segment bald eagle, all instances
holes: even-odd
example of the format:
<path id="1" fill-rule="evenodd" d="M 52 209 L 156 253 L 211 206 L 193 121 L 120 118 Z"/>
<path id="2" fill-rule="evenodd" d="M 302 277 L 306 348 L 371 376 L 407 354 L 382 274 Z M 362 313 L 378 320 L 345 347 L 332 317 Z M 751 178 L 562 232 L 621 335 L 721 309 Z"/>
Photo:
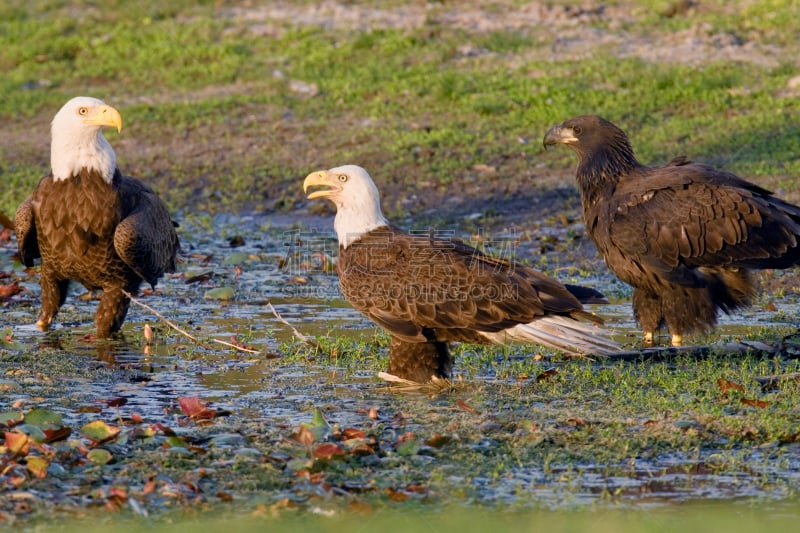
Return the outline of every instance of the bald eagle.
<path id="1" fill-rule="evenodd" d="M 342 294 L 357 309 L 391 335 L 389 373 L 418 383 L 449 376 L 453 364 L 447 343 L 457 341 L 481 344 L 517 341 L 536 343 L 572 353 L 606 353 L 618 349 L 618 345 L 603 336 L 596 326 L 600 319 L 582 309 L 580 298 L 586 301 L 604 301 L 602 295 L 591 289 L 565 286 L 554 279 L 527 267 L 487 256 L 460 241 L 408 234 L 391 225 L 382 215 L 378 190 L 368 172 L 354 164 L 310 173 L 304 180 L 304 192 L 314 187 L 308 198 L 328 198 L 337 208 L 334 226 L 340 244 L 337 268 Z M 580 322 L 576 319 L 588 319 L 591 323 Z"/>
<path id="2" fill-rule="evenodd" d="M 750 304 L 756 291 L 749 269 L 787 268 L 800 262 L 800 208 L 777 198 L 768 191 L 731 173 L 679 157 L 662 166 L 647 167 L 637 161 L 627 135 L 620 128 L 598 116 L 578 116 L 551 128 L 544 137 L 544 145 L 564 144 L 573 150 L 579 158 L 576 177 L 581 193 L 585 227 L 611 270 L 623 281 L 634 287 L 632 302 L 635 317 L 644 331 L 644 342 L 652 344 L 654 332 L 664 325 L 668 327 L 674 345 L 680 345 L 684 334 L 709 331 L 716 323 L 719 310 L 729 313 Z"/>
<path id="3" fill-rule="evenodd" d="M 122 291 L 136 295 L 142 280 L 154 286 L 163 273 L 175 271 L 179 240 L 166 206 L 149 186 L 134 178 L 123 176 L 117 167 L 115 152 L 100 130 L 104 127 L 122 128 L 121 115 L 116 109 L 95 98 L 77 97 L 68 101 L 53 118 L 51 130 L 51 173 L 41 179 L 33 194 L 20 205 L 15 216 L 15 228 L 21 260 L 27 266 L 33 266 L 35 259 L 41 258 L 40 282 L 43 302 L 36 326 L 43 331 L 48 330 L 59 309 L 65 301 L 70 281 L 77 281 L 89 289 L 103 291 L 95 316 L 97 337 L 107 337 L 119 330 L 127 313 L 130 300 Z"/>

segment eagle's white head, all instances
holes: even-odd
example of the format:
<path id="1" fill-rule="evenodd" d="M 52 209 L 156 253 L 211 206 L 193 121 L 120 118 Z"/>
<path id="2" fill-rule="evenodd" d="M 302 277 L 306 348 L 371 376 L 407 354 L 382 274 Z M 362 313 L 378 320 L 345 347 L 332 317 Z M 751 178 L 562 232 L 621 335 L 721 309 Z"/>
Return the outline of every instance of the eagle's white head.
<path id="1" fill-rule="evenodd" d="M 99 172 L 108 184 L 112 181 L 116 165 L 116 158 L 114 150 L 102 134 L 101 129 L 106 126 L 116 127 L 119 132 L 122 127 L 121 115 L 116 109 L 95 98 L 87 97 L 75 97 L 67 102 L 54 117 L 51 128 L 51 165 L 54 181 L 65 180 L 78 173 L 82 168 L 93 169 Z"/>
<path id="2" fill-rule="evenodd" d="M 345 248 L 362 235 L 372 230 L 389 224 L 382 214 L 378 189 L 366 170 L 357 165 L 346 165 L 330 169 L 313 172 L 304 179 L 304 192 L 313 186 L 324 186 L 328 189 L 315 190 L 308 194 L 309 199 L 324 197 L 333 202 L 337 208 L 334 226 L 340 245 Z"/>

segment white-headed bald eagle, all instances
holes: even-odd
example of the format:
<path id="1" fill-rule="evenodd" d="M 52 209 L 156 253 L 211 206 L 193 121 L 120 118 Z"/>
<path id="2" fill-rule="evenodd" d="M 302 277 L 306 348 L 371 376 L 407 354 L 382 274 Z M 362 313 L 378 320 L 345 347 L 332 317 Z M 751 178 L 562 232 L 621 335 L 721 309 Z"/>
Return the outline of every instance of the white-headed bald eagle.
<path id="1" fill-rule="evenodd" d="M 449 376 L 452 365 L 447 343 L 453 341 L 481 344 L 517 341 L 541 344 L 571 353 L 607 353 L 618 349 L 618 345 L 605 337 L 595 324 L 602 321 L 584 310 L 580 300 L 597 301 L 604 299 L 597 291 L 580 287 L 567 287 L 556 280 L 527 267 L 490 257 L 460 241 L 410 235 L 391 225 L 382 215 L 378 190 L 368 173 L 360 166 L 348 165 L 310 173 L 304 180 L 304 191 L 317 186 L 307 198 L 327 198 L 338 207 L 334 225 L 340 245 L 337 267 L 342 293 L 353 306 L 391 334 L 389 373 L 418 383 Z M 590 323 L 579 322 L 578 318 L 589 319 Z"/>
<path id="2" fill-rule="evenodd" d="M 107 337 L 121 328 L 130 302 L 123 290 L 135 295 L 143 280 L 154 286 L 163 273 L 175 271 L 179 240 L 166 206 L 150 187 L 136 179 L 122 175 L 117 167 L 115 152 L 100 131 L 105 127 L 122 128 L 121 115 L 116 109 L 95 98 L 77 97 L 68 101 L 54 117 L 51 130 L 51 173 L 41 180 L 32 195 L 19 206 L 15 216 L 15 227 L 21 259 L 26 266 L 33 266 L 35 259 L 41 258 L 40 281 L 42 293 L 42 305 L 37 324 L 40 330 L 47 330 L 65 300 L 70 281 L 78 281 L 89 289 L 103 291 L 95 318 L 97 337 Z"/>

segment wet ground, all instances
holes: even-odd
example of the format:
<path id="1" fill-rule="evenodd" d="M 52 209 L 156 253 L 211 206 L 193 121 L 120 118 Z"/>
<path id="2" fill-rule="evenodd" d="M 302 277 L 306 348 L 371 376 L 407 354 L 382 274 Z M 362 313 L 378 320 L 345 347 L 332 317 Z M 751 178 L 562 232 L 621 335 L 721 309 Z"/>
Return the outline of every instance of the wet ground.
<path id="1" fill-rule="evenodd" d="M 453 391 L 391 391 L 375 374 L 386 367 L 387 338 L 339 298 L 336 278 L 331 269 L 336 253 L 329 218 L 307 219 L 302 225 L 291 219 L 222 216 L 183 222 L 181 230 L 186 254 L 180 271 L 139 299 L 202 342 L 192 341 L 142 307 L 133 305 L 124 328 L 124 339 L 102 344 L 91 339 L 95 301 L 79 298 L 83 290 L 76 287 L 52 332 L 43 334 L 33 329 L 38 303 L 37 276 L 11 263 L 12 242 L 0 249 L 0 267 L 25 289 L 2 303 L 0 358 L 0 413 L 45 408 L 62 416 L 61 424 L 72 429 L 71 444 L 47 443 L 41 453 L 52 461 L 44 479 L 12 477 L 24 462 L 6 455 L 0 486 L 7 503 L 0 506 L 0 517 L 12 520 L 54 510 L 78 516 L 93 508 L 120 508 L 145 516 L 177 508 L 236 504 L 250 510 L 321 507 L 333 510 L 363 506 L 454 503 L 565 508 L 599 505 L 648 506 L 688 500 L 779 501 L 795 498 L 800 484 L 800 448 L 790 428 L 800 433 L 796 409 L 787 411 L 789 429 L 777 436 L 764 429 L 719 429 L 719 420 L 739 412 L 725 401 L 717 420 L 694 415 L 672 420 L 655 406 L 632 406 L 629 414 L 606 411 L 620 392 L 609 385 L 576 385 L 589 374 L 662 387 L 654 373 L 687 373 L 688 361 L 628 364 L 562 360 L 556 355 L 529 348 L 488 349 L 465 346 L 458 348 Z M 483 244 L 502 254 L 511 242 L 516 259 L 542 265 L 561 280 L 595 286 L 607 292 L 615 303 L 597 308 L 618 340 L 635 349 L 638 338 L 623 287 L 569 238 L 576 230 L 569 225 L 532 240 L 506 229 L 458 233 L 483 235 Z M 754 339 L 771 343 L 793 331 L 800 314 L 796 295 L 787 290 L 795 273 L 779 274 L 790 277 L 749 311 L 724 319 L 711 341 Z M 108 449 L 115 458 L 104 470 L 90 461 L 65 461 L 63 445 L 79 451 L 78 428 L 98 419 L 122 429 L 123 439 L 81 444 Z M 758 355 L 715 358 L 703 372 L 780 373 L 795 370 L 794 360 Z M 622 425 L 628 433 L 647 432 L 647 439 L 631 438 L 631 451 L 603 444 L 607 430 Z M 218 418 L 196 417 L 180 406 L 181 399 L 196 397 L 211 405 Z M 320 343 L 316 349 L 297 339 L 291 327 Z M 687 408 L 700 396 L 679 390 L 667 393 L 685 397 Z M 570 264 L 558 264 L 568 248 L 578 251 Z M 145 324 L 154 329 L 153 341 L 145 342 Z M 235 344 L 246 350 L 219 345 L 213 339 Z M 304 441 L 304 426 L 315 434 Z M 341 462 L 326 456 L 332 449 Z M 114 491 L 125 486 L 124 498 Z"/>

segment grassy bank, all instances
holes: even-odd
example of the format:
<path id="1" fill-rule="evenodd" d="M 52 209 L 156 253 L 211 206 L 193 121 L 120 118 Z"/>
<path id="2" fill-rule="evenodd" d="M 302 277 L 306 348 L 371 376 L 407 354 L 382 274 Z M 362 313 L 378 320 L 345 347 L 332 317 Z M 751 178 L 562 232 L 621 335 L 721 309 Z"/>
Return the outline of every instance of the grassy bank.
<path id="1" fill-rule="evenodd" d="M 667 2 L 621 2 L 590 8 L 569 4 L 521 6 L 511 2 L 461 3 L 462 16 L 445 3 L 403 5 L 397 2 L 325 3 L 317 9 L 305 2 L 286 2 L 257 7 L 229 2 L 123 2 L 105 3 L 12 0 L 0 7 L 0 55 L 3 132 L 0 138 L 0 168 L 4 189 L 0 209 L 10 213 L 48 167 L 48 122 L 62 103 L 75 94 L 95 94 L 120 108 L 127 126 L 120 136 L 109 132 L 124 170 L 152 182 L 175 210 L 292 210 L 301 199 L 298 180 L 312 169 L 360 162 L 380 181 L 389 210 L 420 212 L 445 205 L 450 216 L 481 202 L 498 205 L 520 195 L 534 200 L 554 188 L 570 187 L 573 162 L 567 153 L 544 154 L 540 138 L 550 125 L 580 113 L 600 113 L 628 130 L 643 161 L 659 162 L 681 153 L 748 175 L 798 201 L 794 179 L 800 170 L 797 90 L 788 81 L 799 73 L 793 23 L 799 11 L 793 2 L 753 3 L 739 10 L 714 1 L 671 15 Z"/>

